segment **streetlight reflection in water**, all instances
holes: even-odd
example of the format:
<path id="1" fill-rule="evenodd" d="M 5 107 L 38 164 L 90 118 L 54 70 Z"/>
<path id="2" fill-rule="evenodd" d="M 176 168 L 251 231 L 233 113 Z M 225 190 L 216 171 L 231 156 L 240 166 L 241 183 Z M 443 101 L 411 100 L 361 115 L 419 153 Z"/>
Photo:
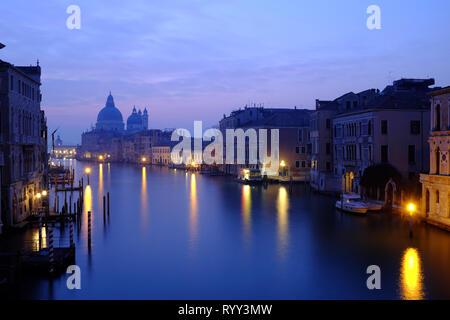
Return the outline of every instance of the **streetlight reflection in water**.
<path id="1" fill-rule="evenodd" d="M 400 281 L 400 286 L 401 298 L 405 300 L 420 300 L 424 298 L 423 281 L 423 276 L 421 266 L 421 262 L 419 254 L 417 249 L 413 248 L 408 248 L 405 252 L 402 259 Z"/>

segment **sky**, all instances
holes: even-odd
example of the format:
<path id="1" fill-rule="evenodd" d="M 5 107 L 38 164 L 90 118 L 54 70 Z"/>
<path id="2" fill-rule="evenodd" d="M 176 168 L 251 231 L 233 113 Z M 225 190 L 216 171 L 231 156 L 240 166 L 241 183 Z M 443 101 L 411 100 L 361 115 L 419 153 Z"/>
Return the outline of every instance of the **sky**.
<path id="1" fill-rule="evenodd" d="M 202 120 L 204 128 L 216 125 L 223 115 L 251 103 L 277 108 L 314 108 L 316 99 L 333 99 L 350 91 L 356 92 L 371 88 L 382 89 L 392 81 L 401 78 L 435 78 L 438 86 L 450 85 L 449 51 L 450 1 L 446 0 L 386 0 L 344 0 L 340 1 L 308 0 L 128 0 L 48 0 L 44 1 L 0 0 L 0 42 L 7 46 L 0 51 L 0 59 L 19 65 L 35 64 L 38 58 L 42 69 L 42 108 L 46 112 L 49 131 L 58 128 L 65 144 L 81 143 L 81 133 L 95 125 L 97 114 L 105 103 L 110 90 L 126 122 L 134 106 L 149 109 L 149 128 L 193 128 L 193 120 Z M 369 5 L 378 5 L 381 10 L 381 30 L 369 30 L 365 24 L 369 16 L 366 11 Z M 71 30 L 66 27 L 69 5 L 79 5 L 81 12 L 81 28 Z"/>

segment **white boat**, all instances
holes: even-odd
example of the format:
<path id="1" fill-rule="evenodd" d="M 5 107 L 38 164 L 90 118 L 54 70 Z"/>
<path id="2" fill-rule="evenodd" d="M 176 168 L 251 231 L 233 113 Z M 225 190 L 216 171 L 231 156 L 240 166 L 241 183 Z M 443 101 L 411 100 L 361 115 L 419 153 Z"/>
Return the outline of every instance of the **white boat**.
<path id="1" fill-rule="evenodd" d="M 362 200 L 359 194 L 353 193 L 344 193 L 342 196 L 344 200 L 348 200 L 358 202 L 358 201 L 366 205 L 368 209 L 368 211 L 381 211 L 383 208 L 383 203 L 379 201 L 373 200 Z"/>
<path id="2" fill-rule="evenodd" d="M 368 205 L 362 201 L 361 200 L 358 194 L 343 194 L 340 200 L 336 201 L 335 205 L 337 209 L 348 212 L 362 214 L 366 214 L 369 209 Z"/>

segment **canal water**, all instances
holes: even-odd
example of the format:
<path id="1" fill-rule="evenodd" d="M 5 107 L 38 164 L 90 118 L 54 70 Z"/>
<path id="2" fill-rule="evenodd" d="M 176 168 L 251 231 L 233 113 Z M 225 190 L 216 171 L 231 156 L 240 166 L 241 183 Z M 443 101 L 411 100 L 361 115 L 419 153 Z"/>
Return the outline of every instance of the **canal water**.
<path id="1" fill-rule="evenodd" d="M 397 215 L 379 213 L 357 216 L 336 211 L 333 198 L 312 193 L 303 185 L 295 185 L 292 190 L 283 185 L 248 186 L 237 183 L 227 177 L 213 177 L 164 168 L 78 162 L 66 160 L 64 164 L 75 167 L 78 180 L 83 174 L 85 167 L 91 167 L 90 186 L 86 187 L 81 227 L 75 227 L 76 263 L 81 269 L 81 290 L 68 290 L 66 284 L 68 275 L 64 274 L 54 280 L 26 278 L 13 296 L 26 299 L 413 299 L 450 298 L 450 234 L 425 224 L 414 223 L 414 237 L 410 240 L 408 221 Z M 366 268 L 371 265 L 378 265 L 381 270 L 381 290 L 368 290 Z M 103 196 L 110 191 L 111 210 L 110 217 L 104 220 L 102 211 Z M 93 210 L 91 250 L 89 250 L 87 236 L 87 210 Z M 37 229 L 26 229 L 19 238 L 28 240 L 37 238 Z M 67 236 L 69 231 L 67 227 L 60 233 Z"/>

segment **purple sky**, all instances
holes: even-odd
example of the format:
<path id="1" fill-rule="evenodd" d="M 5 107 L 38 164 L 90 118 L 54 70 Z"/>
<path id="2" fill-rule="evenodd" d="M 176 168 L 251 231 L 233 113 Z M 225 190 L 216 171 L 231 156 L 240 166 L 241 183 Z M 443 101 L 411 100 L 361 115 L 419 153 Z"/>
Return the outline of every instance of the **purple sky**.
<path id="1" fill-rule="evenodd" d="M 7 45 L 0 53 L 0 59 L 19 65 L 35 64 L 38 57 L 42 68 L 43 108 L 46 112 L 50 131 L 59 125 L 64 143 L 80 143 L 80 133 L 96 122 L 97 113 L 104 105 L 110 89 L 125 121 L 135 104 L 137 108 L 148 108 L 150 116 L 149 127 L 156 128 L 192 127 L 194 120 L 204 120 L 204 127 L 215 125 L 223 115 L 250 102 L 263 103 L 267 107 L 297 107 L 313 108 L 315 99 L 333 99 L 346 92 L 375 88 L 383 89 L 389 82 L 402 77 L 434 77 L 438 86 L 450 85 L 449 51 L 450 5 L 449 0 L 409 1 L 348 0 L 342 1 L 183 0 L 79 1 L 39 1 L 1 0 L 0 5 L 0 42 Z M 382 30 L 369 31 L 366 26 L 366 8 L 373 3 L 381 7 Z M 66 29 L 67 8 L 71 3 L 81 7 L 81 30 Z"/>

